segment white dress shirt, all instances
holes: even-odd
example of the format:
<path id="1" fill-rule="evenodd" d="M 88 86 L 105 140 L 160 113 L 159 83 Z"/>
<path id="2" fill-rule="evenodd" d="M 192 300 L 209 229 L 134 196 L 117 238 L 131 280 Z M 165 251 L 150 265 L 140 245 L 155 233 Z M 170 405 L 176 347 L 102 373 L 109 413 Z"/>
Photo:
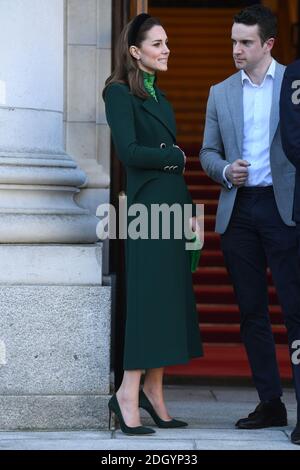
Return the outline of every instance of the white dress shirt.
<path id="1" fill-rule="evenodd" d="M 273 184 L 272 179 L 270 163 L 270 145 L 269 141 L 270 121 L 270 116 L 272 103 L 273 85 L 276 63 L 273 59 L 265 76 L 263 82 L 259 85 L 254 84 L 244 70 L 241 71 L 241 77 L 243 88 L 243 101 L 244 123 L 242 151 L 242 159 L 246 160 L 252 165 L 248 167 L 249 174 L 244 186 L 268 186 Z M 225 182 L 229 183 L 228 188 L 233 186 L 224 177 Z M 225 171 L 228 165 L 224 169 L 223 176 L 225 177 Z"/>

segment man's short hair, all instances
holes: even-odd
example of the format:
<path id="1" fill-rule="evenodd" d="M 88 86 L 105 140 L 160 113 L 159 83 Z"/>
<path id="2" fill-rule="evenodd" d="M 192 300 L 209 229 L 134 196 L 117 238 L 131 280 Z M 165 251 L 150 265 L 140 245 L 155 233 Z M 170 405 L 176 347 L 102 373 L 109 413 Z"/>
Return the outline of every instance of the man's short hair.
<path id="1" fill-rule="evenodd" d="M 262 45 L 270 38 L 276 38 L 277 34 L 277 19 L 275 15 L 269 8 L 264 6 L 260 4 L 255 4 L 244 9 L 234 16 L 234 23 L 241 23 L 247 25 L 258 25 L 259 33 L 261 40 Z"/>

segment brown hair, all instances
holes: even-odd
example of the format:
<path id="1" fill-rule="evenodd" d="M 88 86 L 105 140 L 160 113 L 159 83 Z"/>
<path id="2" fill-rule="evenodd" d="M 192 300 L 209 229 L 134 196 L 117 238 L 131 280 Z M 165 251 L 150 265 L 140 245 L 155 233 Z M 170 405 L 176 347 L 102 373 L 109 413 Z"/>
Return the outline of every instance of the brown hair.
<path id="1" fill-rule="evenodd" d="M 141 98 L 148 98 L 148 95 L 144 89 L 142 72 L 138 66 L 137 61 L 129 52 L 128 39 L 128 34 L 134 20 L 133 18 L 123 29 L 118 40 L 116 48 L 116 65 L 114 71 L 107 79 L 102 94 L 103 99 L 105 99 L 105 93 L 108 86 L 113 83 L 124 83 L 129 86 L 131 93 Z M 136 38 L 135 45 L 139 48 L 146 37 L 146 33 L 154 26 L 161 26 L 160 22 L 157 18 L 151 17 L 144 21 L 139 30 Z"/>

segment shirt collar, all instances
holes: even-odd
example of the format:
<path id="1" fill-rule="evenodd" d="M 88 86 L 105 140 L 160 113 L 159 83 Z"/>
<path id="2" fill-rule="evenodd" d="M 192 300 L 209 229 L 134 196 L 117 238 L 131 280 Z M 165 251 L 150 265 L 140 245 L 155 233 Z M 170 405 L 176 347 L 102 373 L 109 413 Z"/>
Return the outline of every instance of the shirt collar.
<path id="1" fill-rule="evenodd" d="M 151 86 L 153 87 L 155 80 L 156 76 L 155 74 L 151 74 L 147 72 L 143 71 L 143 76 L 144 82 L 145 82 Z"/>
<path id="2" fill-rule="evenodd" d="M 258 87 L 258 88 L 263 86 L 265 82 L 267 76 L 269 76 L 273 79 L 275 78 L 275 74 L 276 62 L 272 57 L 272 61 L 268 69 L 264 78 L 263 82 L 259 85 L 254 84 L 244 70 L 241 70 L 241 77 L 242 85 L 244 85 L 245 81 L 249 81 L 247 82 L 254 87 Z"/>

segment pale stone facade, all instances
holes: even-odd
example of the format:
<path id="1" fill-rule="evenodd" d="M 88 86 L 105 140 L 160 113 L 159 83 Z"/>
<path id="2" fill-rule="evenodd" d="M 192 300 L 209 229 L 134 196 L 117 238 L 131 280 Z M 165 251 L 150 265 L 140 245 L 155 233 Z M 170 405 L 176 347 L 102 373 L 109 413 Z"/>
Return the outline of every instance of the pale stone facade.
<path id="1" fill-rule="evenodd" d="M 96 235 L 96 206 L 109 200 L 109 133 L 100 96 L 103 80 L 110 72 L 111 0 L 0 0 L 1 28 L 0 35 L 1 70 L 0 75 L 0 256 L 0 429 L 61 429 L 106 428 L 108 423 L 107 402 L 110 391 L 110 314 L 111 298 L 110 287 L 103 280 L 103 248 Z"/>

